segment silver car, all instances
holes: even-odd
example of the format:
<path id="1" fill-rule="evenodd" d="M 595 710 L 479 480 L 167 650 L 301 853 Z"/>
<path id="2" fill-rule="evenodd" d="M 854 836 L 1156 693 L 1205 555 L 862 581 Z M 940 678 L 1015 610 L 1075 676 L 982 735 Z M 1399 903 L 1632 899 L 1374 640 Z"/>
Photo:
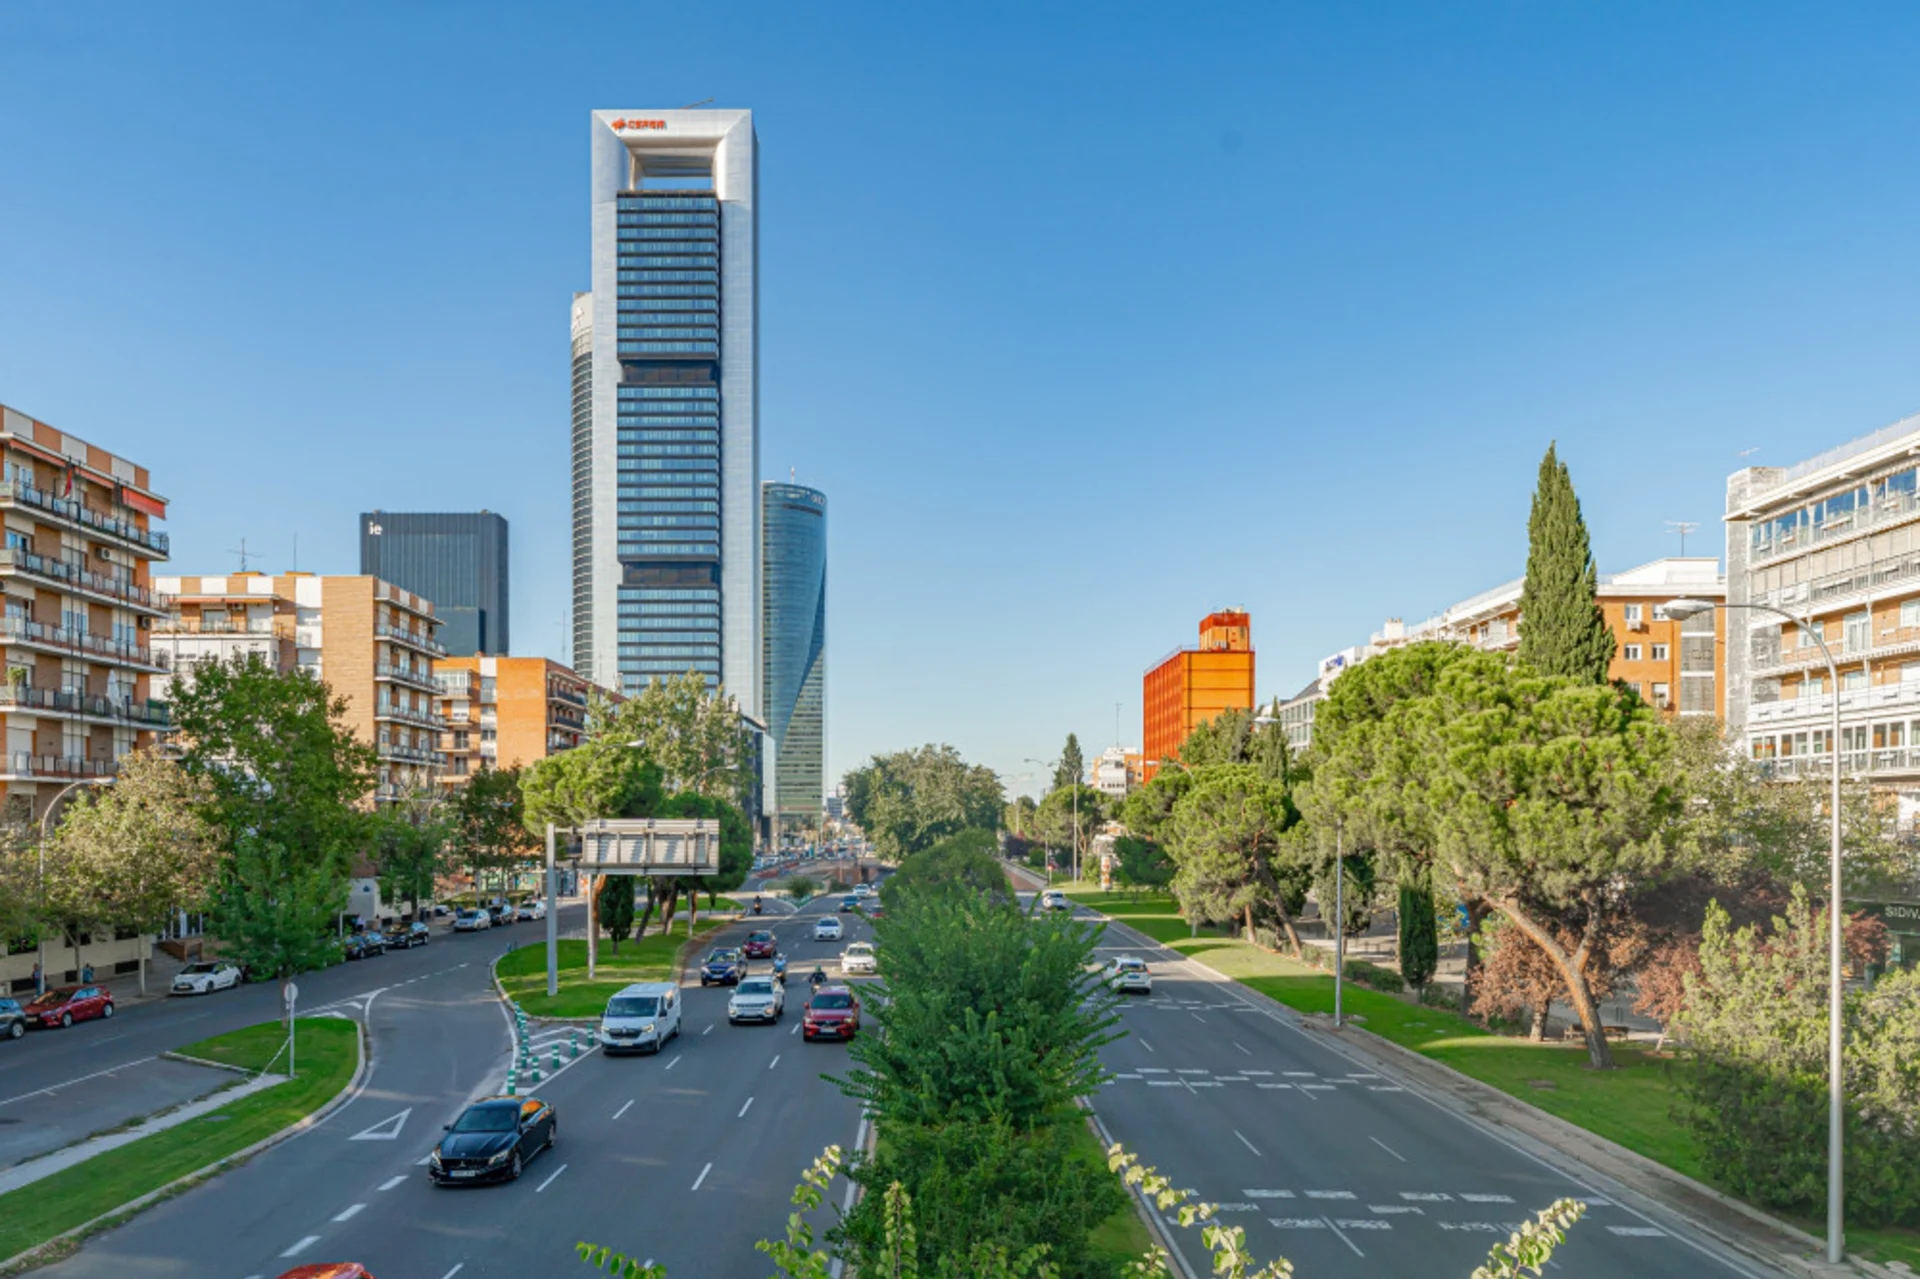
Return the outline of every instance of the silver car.
<path id="1" fill-rule="evenodd" d="M 1150 970 L 1144 960 L 1130 956 L 1122 956 L 1112 961 L 1106 968 L 1103 975 L 1110 989 L 1122 993 L 1135 993 L 1152 994 L 1152 978 Z"/>
<path id="2" fill-rule="evenodd" d="M 778 1022 L 784 1015 L 784 987 L 769 977 L 750 977 L 742 980 L 735 989 L 728 1003 L 729 1022 L 736 1025 L 745 1022 Z"/>

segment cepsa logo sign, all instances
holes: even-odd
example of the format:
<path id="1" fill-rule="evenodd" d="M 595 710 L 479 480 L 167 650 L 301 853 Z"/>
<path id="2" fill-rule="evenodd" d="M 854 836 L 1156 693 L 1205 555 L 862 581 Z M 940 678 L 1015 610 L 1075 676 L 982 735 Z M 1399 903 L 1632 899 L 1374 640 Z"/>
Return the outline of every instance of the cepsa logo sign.
<path id="1" fill-rule="evenodd" d="M 665 130 L 666 122 L 660 119 L 617 119 L 611 122 L 611 127 L 617 131 L 632 130 Z"/>

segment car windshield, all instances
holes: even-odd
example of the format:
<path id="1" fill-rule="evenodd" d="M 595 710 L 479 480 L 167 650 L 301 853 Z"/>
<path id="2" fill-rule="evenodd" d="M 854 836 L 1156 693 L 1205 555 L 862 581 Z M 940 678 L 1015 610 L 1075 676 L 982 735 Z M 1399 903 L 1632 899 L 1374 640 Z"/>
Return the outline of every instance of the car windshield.
<path id="1" fill-rule="evenodd" d="M 749 941 L 756 942 L 767 942 L 773 940 L 773 936 L 770 932 L 764 931 L 757 931 L 749 935 Z"/>
<path id="2" fill-rule="evenodd" d="M 475 917 L 480 913 L 476 910 L 471 908 L 463 908 L 458 913 L 458 917 L 464 919 L 470 919 Z"/>
<path id="3" fill-rule="evenodd" d="M 1137 959 L 1124 959 L 1117 962 L 1117 969 L 1126 972 L 1140 972 L 1146 969 L 1145 963 Z"/>
<path id="4" fill-rule="evenodd" d="M 39 1008 L 56 1006 L 65 1002 L 72 996 L 73 991 L 48 991 L 30 1002 L 28 1008 Z"/>
<path id="5" fill-rule="evenodd" d="M 658 1009 L 658 998 L 653 996 L 613 997 L 608 1006 L 605 1015 L 610 1018 L 645 1017 L 656 1016 Z"/>
<path id="6" fill-rule="evenodd" d="M 215 971 L 215 965 L 207 962 L 197 962 L 189 964 L 181 970 L 183 975 L 201 975 L 210 974 Z"/>
<path id="7" fill-rule="evenodd" d="M 453 1131 L 464 1133 L 487 1132 L 508 1132 L 516 1129 L 519 1110 L 518 1104 L 491 1104 L 471 1107 L 460 1116 L 453 1126 Z"/>
<path id="8" fill-rule="evenodd" d="M 848 954 L 853 955 L 860 955 L 871 954 L 873 949 L 870 944 L 861 942 L 854 942 L 848 948 Z"/>
<path id="9" fill-rule="evenodd" d="M 724 964 L 732 962 L 733 958 L 732 952 L 724 950 L 717 950 L 711 953 L 707 962 L 711 964 Z"/>
<path id="10" fill-rule="evenodd" d="M 812 1007 L 817 1010 L 844 1010 L 852 1007 L 852 996 L 845 994 L 823 994 L 812 1000 Z"/>
<path id="11" fill-rule="evenodd" d="M 743 981 L 737 989 L 739 994 L 748 995 L 773 995 L 773 985 L 771 981 L 763 979 L 755 979 L 756 980 Z"/>

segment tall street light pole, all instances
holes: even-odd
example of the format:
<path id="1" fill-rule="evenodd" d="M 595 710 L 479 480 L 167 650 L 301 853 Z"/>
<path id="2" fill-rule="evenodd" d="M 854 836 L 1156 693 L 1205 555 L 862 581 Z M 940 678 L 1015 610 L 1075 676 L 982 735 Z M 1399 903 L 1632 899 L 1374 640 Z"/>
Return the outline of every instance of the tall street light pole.
<path id="1" fill-rule="evenodd" d="M 1764 603 L 1718 603 L 1697 599 L 1679 599 L 1666 605 L 1668 616 L 1682 621 L 1711 611 L 1716 607 L 1767 612 L 1802 627 L 1802 634 L 1813 634 L 1826 662 L 1832 694 L 1831 740 L 1829 940 L 1829 1118 L 1826 1255 L 1828 1263 L 1838 1265 L 1844 1260 L 1843 1148 L 1844 1086 L 1842 1047 L 1843 992 L 1842 987 L 1842 845 L 1841 822 L 1841 692 L 1837 664 L 1823 634 L 1814 628 L 1810 619 Z"/>

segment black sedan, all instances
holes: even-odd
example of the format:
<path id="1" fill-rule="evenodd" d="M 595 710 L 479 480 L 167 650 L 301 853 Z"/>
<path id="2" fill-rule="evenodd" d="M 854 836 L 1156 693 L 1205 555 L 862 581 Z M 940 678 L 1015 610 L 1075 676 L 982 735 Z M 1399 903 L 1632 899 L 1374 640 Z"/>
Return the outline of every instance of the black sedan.
<path id="1" fill-rule="evenodd" d="M 472 1103 L 454 1123 L 446 1126 L 445 1134 L 428 1158 L 429 1177 L 437 1185 L 446 1185 L 517 1179 L 534 1156 L 552 1147 L 558 1135 L 554 1107 L 534 1097 L 496 1096 Z"/>
<path id="2" fill-rule="evenodd" d="M 422 922 L 396 924 L 388 928 L 384 935 L 384 944 L 389 949 L 408 949 L 429 944 L 430 934 L 428 925 Z"/>
<path id="3" fill-rule="evenodd" d="M 730 949 L 715 949 L 708 957 L 701 969 L 700 978 L 702 987 L 712 984 L 736 986 L 745 974 L 747 965 L 739 951 Z"/>
<path id="4" fill-rule="evenodd" d="M 379 933 L 356 933 L 347 937 L 343 943 L 343 955 L 346 960 L 358 960 L 374 955 L 384 954 L 387 947 L 384 939 Z"/>

